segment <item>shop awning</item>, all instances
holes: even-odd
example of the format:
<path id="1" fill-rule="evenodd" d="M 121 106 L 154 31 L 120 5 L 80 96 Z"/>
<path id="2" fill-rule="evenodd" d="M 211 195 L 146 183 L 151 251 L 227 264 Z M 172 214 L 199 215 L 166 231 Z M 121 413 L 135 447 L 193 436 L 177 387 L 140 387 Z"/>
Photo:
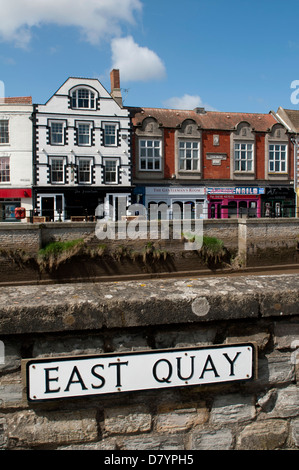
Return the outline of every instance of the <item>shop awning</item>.
<path id="1" fill-rule="evenodd" d="M 32 196 L 32 190 L 29 188 L 23 188 L 25 189 L 19 188 L 10 188 L 8 189 L 0 189 L 0 198 L 5 198 L 9 199 L 13 198 L 31 198 Z"/>

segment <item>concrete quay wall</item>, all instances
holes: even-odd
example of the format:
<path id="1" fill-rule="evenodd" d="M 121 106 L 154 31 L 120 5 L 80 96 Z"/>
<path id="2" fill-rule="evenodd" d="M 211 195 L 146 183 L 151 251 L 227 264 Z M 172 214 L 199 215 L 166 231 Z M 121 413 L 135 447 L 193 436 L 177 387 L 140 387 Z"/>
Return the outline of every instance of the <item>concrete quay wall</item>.
<path id="1" fill-rule="evenodd" d="M 299 449 L 299 275 L 283 275 L 279 276 L 257 276 L 201 278 L 184 278 L 177 280 L 162 280 L 72 284 L 36 286 L 2 287 L 0 293 L 0 338 L 5 348 L 4 363 L 0 365 L 0 449 L 115 450 L 172 450 L 248 450 Z M 24 395 L 25 383 L 21 368 L 24 360 L 137 351 L 142 352 L 177 348 L 237 344 L 249 342 L 257 345 L 257 376 L 253 381 L 139 391 L 38 403 L 29 402 Z"/>

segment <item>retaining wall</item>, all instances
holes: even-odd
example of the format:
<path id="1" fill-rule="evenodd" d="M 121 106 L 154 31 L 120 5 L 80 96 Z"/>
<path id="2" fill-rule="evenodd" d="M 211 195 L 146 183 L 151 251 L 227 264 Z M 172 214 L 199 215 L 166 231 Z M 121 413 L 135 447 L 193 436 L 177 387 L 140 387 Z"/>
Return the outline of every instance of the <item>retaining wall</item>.
<path id="1" fill-rule="evenodd" d="M 3 287 L 0 292 L 0 338 L 5 346 L 5 363 L 0 365 L 0 449 L 93 449 L 111 452 L 118 450 L 174 451 L 248 449 L 258 450 L 287 449 L 299 449 L 299 304 L 299 275 L 284 275 L 278 276 L 217 277 L 212 278 L 105 283 L 37 286 Z M 24 395 L 25 384 L 21 369 L 21 360 L 84 355 L 163 350 L 173 348 L 236 344 L 254 342 L 257 346 L 257 377 L 253 381 L 115 393 L 108 395 L 35 403 L 29 403 Z"/>
<path id="2" fill-rule="evenodd" d="M 289 263 L 295 260 L 299 247 L 299 219 L 294 217 L 289 219 L 233 219 L 203 220 L 203 235 L 218 238 L 223 241 L 225 246 L 231 253 L 242 255 L 244 263 L 249 265 L 253 263 L 266 264 L 273 262 Z M 150 239 L 148 228 L 148 238 L 142 234 L 142 238 L 134 240 L 130 239 L 108 239 L 100 240 L 95 236 L 96 222 L 75 222 L 69 223 L 58 223 L 34 224 L 0 223 L 0 250 L 23 250 L 34 255 L 39 249 L 52 241 L 63 241 L 81 238 L 87 239 L 90 244 L 104 243 L 111 247 L 122 244 L 134 247 L 138 242 L 140 246 Z M 169 239 L 163 239 L 159 237 L 157 241 L 161 246 L 174 252 L 182 251 L 182 241 L 173 237 L 173 226 L 170 220 L 169 225 Z M 186 226 L 181 225 L 182 232 L 196 232 L 194 222 L 186 221 Z M 116 223 L 116 234 L 118 229 Z M 129 225 L 128 221 L 127 234 Z M 189 225 L 191 230 L 188 230 Z"/>

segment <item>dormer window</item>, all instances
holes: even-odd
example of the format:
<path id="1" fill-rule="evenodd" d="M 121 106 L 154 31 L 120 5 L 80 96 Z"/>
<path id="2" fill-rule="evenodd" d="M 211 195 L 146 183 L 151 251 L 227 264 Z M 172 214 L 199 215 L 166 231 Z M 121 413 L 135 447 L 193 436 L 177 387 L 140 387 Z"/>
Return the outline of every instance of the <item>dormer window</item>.
<path id="1" fill-rule="evenodd" d="M 77 109 L 95 109 L 95 102 L 96 104 L 95 97 L 95 93 L 92 91 L 86 88 L 78 88 L 72 92 L 71 97 L 72 108 Z"/>

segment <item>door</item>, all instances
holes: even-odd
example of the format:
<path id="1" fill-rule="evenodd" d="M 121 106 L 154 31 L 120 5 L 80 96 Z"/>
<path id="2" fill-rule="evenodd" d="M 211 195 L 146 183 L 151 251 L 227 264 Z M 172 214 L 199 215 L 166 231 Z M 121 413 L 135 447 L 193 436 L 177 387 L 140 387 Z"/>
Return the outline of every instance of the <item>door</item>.
<path id="1" fill-rule="evenodd" d="M 54 219 L 54 199 L 56 199 L 52 196 L 46 196 L 41 198 L 41 215 L 44 217 L 46 217 L 46 220 L 53 221 Z"/>

